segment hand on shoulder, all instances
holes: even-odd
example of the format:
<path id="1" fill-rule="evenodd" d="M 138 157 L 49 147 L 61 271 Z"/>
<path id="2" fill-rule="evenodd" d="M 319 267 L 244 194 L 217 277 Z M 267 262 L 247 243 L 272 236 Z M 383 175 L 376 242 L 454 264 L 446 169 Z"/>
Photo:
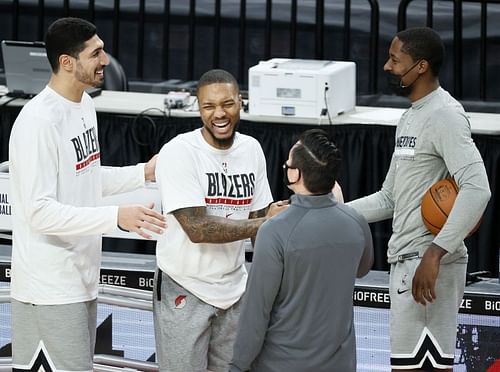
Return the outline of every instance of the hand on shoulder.
<path id="1" fill-rule="evenodd" d="M 156 180 L 155 176 L 155 172 L 158 155 L 159 154 L 155 154 L 146 164 L 145 162 L 144 170 L 145 180 L 151 182 L 155 182 Z"/>
<path id="2" fill-rule="evenodd" d="M 336 200 L 340 203 L 344 203 L 344 199 L 343 194 L 341 187 L 338 183 L 337 181 L 336 181 L 332 190 L 332 192 Z"/>
<path id="3" fill-rule="evenodd" d="M 289 200 L 282 200 L 270 204 L 268 208 L 268 210 L 266 214 L 266 218 L 269 219 L 276 215 L 280 213 L 289 207 Z"/>

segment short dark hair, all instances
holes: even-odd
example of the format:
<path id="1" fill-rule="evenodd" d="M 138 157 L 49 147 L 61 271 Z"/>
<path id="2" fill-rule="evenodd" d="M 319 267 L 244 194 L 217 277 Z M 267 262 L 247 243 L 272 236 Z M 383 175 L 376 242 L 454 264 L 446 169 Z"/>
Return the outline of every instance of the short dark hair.
<path id="1" fill-rule="evenodd" d="M 312 129 L 306 131 L 300 135 L 299 140 L 292 151 L 292 162 L 294 167 L 299 169 L 303 178 L 304 185 L 312 194 L 325 194 L 331 191 L 335 183 L 341 159 L 340 152 L 333 141 L 329 138 L 326 132 L 320 129 Z"/>
<path id="2" fill-rule="evenodd" d="M 417 61 L 421 59 L 427 60 L 429 63 L 431 71 L 434 76 L 438 76 L 443 63 L 445 51 L 444 49 L 444 45 L 438 33 L 429 27 L 416 27 L 404 30 L 397 33 L 396 36 L 402 43 L 402 51 L 406 53 L 412 57 L 413 61 Z"/>
<path id="3" fill-rule="evenodd" d="M 204 73 L 200 78 L 198 82 L 197 89 L 197 95 L 200 89 L 204 86 L 217 83 L 226 84 L 231 84 L 236 87 L 238 94 L 239 92 L 239 86 L 237 81 L 232 74 L 225 70 L 219 69 L 213 69 Z"/>
<path id="4" fill-rule="evenodd" d="M 53 72 L 56 73 L 59 71 L 59 58 L 62 54 L 66 54 L 78 59 L 78 57 L 80 52 L 85 49 L 85 42 L 92 38 L 97 32 L 96 26 L 86 20 L 78 18 L 67 17 L 58 19 L 49 26 L 45 39 L 45 44 L 48 58 Z"/>

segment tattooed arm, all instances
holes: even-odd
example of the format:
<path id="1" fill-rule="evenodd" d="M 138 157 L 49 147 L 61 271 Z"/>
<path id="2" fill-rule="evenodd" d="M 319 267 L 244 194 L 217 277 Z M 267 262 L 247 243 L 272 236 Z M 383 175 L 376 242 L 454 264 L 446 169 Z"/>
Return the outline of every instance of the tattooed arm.
<path id="1" fill-rule="evenodd" d="M 256 219 L 264 217 L 266 217 L 266 214 L 269 208 L 270 207 L 268 207 L 255 211 L 249 213 L 249 219 Z M 255 240 L 256 234 L 250 237 L 251 239 L 252 246 L 256 245 L 255 244 Z"/>
<path id="2" fill-rule="evenodd" d="M 250 212 L 249 215 L 249 219 L 256 219 L 264 217 L 266 217 L 266 215 L 269 209 L 269 207 L 267 207 L 259 210 Z M 269 217 L 268 215 L 267 217 Z"/>
<path id="3" fill-rule="evenodd" d="M 226 243 L 245 239 L 252 238 L 252 243 L 261 224 L 270 218 L 288 207 L 288 202 L 279 202 L 270 204 L 270 206 L 257 211 L 250 212 L 249 219 L 242 220 L 230 219 L 206 214 L 206 207 L 192 207 L 179 209 L 172 212 L 175 217 L 193 243 Z"/>
<path id="4" fill-rule="evenodd" d="M 193 243 L 226 243 L 241 240 L 255 236 L 258 229 L 262 223 L 266 221 L 265 213 L 257 218 L 242 220 L 227 219 L 222 217 L 206 215 L 206 207 L 191 207 L 175 210 L 173 214 Z M 250 215 L 260 212 L 260 211 L 250 213 Z"/>

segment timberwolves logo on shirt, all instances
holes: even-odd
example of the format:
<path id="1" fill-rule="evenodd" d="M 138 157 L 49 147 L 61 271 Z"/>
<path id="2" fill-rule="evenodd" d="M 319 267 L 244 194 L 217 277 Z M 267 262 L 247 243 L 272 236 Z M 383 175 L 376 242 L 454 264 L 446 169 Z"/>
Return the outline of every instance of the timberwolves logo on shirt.
<path id="1" fill-rule="evenodd" d="M 75 153 L 76 162 L 75 166 L 75 170 L 79 173 L 83 171 L 93 164 L 97 160 L 100 158 L 100 150 L 98 141 L 97 132 L 94 127 L 87 129 L 82 133 L 80 135 L 73 138 L 71 140 Z"/>
<path id="2" fill-rule="evenodd" d="M 397 158 L 401 159 L 410 160 L 414 160 L 415 154 L 415 148 L 417 140 L 417 137 L 411 136 L 399 136 L 396 140 L 396 145 L 394 153 Z"/>

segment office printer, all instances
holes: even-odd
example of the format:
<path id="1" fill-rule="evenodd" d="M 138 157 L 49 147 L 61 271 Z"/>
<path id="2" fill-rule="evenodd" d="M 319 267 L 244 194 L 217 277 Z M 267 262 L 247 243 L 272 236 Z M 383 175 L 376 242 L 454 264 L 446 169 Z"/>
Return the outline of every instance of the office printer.
<path id="1" fill-rule="evenodd" d="M 356 93 L 356 71 L 354 62 L 273 58 L 267 61 L 262 61 L 249 69 L 249 114 L 256 115 L 281 116 L 291 116 L 309 118 L 317 118 L 327 115 L 327 109 L 331 118 L 343 113 L 353 109 L 355 105 Z"/>

